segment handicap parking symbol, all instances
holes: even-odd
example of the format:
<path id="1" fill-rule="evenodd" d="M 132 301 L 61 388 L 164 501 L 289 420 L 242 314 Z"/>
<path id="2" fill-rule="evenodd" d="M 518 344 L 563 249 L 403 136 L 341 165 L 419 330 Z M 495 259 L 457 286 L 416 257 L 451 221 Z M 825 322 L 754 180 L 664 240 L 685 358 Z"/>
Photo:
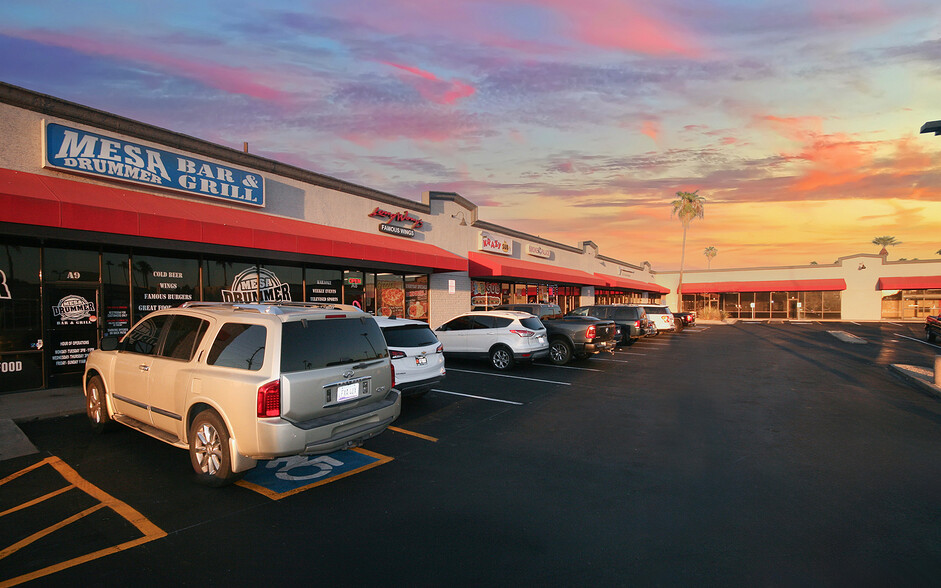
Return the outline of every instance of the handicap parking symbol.
<path id="1" fill-rule="evenodd" d="M 278 499 L 387 463 L 391 458 L 359 448 L 351 450 L 338 451 L 330 454 L 313 456 L 302 455 L 285 457 L 266 461 L 259 461 L 255 468 L 247 472 L 238 484 L 263 494 L 273 499 Z"/>

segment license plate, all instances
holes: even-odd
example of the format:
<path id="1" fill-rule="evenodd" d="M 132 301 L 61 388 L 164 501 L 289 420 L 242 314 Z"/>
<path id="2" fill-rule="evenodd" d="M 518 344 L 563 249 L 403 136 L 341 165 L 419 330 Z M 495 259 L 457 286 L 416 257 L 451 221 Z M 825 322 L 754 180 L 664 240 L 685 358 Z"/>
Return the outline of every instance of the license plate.
<path id="1" fill-rule="evenodd" d="M 415 359 L 417 367 L 418 366 L 427 365 L 427 357 L 425 356 L 417 356 Z"/>
<path id="2" fill-rule="evenodd" d="M 360 384 L 355 382 L 354 384 L 350 384 L 338 386 L 336 398 L 338 402 L 355 398 L 359 396 Z"/>
<path id="3" fill-rule="evenodd" d="M 537 342 L 540 343 L 540 344 L 545 342 L 545 338 L 544 336 L 541 336 L 537 337 Z"/>

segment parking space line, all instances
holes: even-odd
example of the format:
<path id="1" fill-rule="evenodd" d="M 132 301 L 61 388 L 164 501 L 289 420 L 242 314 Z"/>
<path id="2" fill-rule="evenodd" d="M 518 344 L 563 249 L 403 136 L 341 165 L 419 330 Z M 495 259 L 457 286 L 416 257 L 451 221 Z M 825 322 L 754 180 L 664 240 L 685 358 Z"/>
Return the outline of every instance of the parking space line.
<path id="1" fill-rule="evenodd" d="M 428 440 L 432 442 L 436 442 L 440 439 L 434 437 L 411 431 L 392 426 L 388 426 L 388 430 L 405 434 Z"/>
<path id="2" fill-rule="evenodd" d="M 573 366 L 562 365 L 546 364 L 538 364 L 543 365 L 549 367 L 569 369 L 575 370 L 590 371 L 598 372 L 602 370 L 592 368 L 588 368 Z"/>
<path id="3" fill-rule="evenodd" d="M 931 347 L 941 349 L 941 345 L 933 344 L 918 338 L 911 337 L 899 334 L 900 333 L 895 333 L 894 335 L 902 338 L 907 339 L 918 342 Z"/>
<path id="4" fill-rule="evenodd" d="M 108 508 L 138 529 L 143 536 L 136 539 L 111 546 L 61 562 L 12 578 L 0 578 L 0 587 L 12 586 L 40 578 L 77 565 L 129 549 L 148 542 L 165 537 L 167 533 L 155 525 L 129 505 L 104 492 L 83 478 L 73 469 L 60 459 L 53 455 L 45 459 L 6 477 L 0 481 L 0 486 L 46 465 L 53 467 L 68 484 L 64 489 L 60 489 L 1 513 L 2 516 L 39 503 L 67 490 L 77 489 L 98 500 L 98 504 L 63 520 L 20 541 L 0 551 L 0 560 L 35 541 L 67 526 L 102 508 Z"/>
<path id="5" fill-rule="evenodd" d="M 595 360 L 600 361 L 614 362 L 621 363 L 635 363 L 632 361 L 622 360 L 603 358 L 598 358 Z M 641 354 L 634 354 L 637 355 L 643 355 Z"/>
<path id="6" fill-rule="evenodd" d="M 571 383 L 539 379 L 520 376 L 516 376 L 505 374 L 500 374 L 488 372 L 483 372 L 457 369 L 449 367 L 448 371 L 467 373 L 499 377 L 518 379 L 543 383 L 547 383 L 561 385 L 571 385 Z"/>
<path id="7" fill-rule="evenodd" d="M 494 402 L 510 404 L 520 406 L 524 403 L 493 398 L 479 396 L 455 392 L 436 389 L 434 389 L 431 391 L 445 394 L 454 395 L 471 398 L 490 401 Z"/>

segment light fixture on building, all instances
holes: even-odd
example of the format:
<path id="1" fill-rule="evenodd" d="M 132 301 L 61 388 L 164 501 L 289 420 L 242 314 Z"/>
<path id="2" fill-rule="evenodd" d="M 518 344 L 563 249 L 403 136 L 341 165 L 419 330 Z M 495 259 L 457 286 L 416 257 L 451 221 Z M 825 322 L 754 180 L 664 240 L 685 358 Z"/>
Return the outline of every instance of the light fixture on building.
<path id="1" fill-rule="evenodd" d="M 461 226 L 467 226 L 467 223 L 463 212 L 459 212 L 454 214 L 453 215 L 452 213 L 451 218 L 456 218 L 460 217 L 461 220 L 459 224 Z"/>
<path id="2" fill-rule="evenodd" d="M 858 270 L 865 270 L 866 268 L 865 264 L 861 262 L 860 262 L 858 266 Z"/>

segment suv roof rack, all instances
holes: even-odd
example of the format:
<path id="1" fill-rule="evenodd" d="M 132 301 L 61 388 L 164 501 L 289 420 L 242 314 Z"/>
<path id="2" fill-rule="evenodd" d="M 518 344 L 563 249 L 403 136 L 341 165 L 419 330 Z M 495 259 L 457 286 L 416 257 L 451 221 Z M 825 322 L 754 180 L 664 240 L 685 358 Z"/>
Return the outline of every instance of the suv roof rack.
<path id="1" fill-rule="evenodd" d="M 241 310 L 253 311 L 266 314 L 279 315 L 285 314 L 284 308 L 301 308 L 335 310 L 358 312 L 365 312 L 360 308 L 352 305 L 308 302 L 248 302 L 244 303 L 201 301 L 186 301 L 179 307 L 184 308 L 209 307 L 223 307 Z"/>

